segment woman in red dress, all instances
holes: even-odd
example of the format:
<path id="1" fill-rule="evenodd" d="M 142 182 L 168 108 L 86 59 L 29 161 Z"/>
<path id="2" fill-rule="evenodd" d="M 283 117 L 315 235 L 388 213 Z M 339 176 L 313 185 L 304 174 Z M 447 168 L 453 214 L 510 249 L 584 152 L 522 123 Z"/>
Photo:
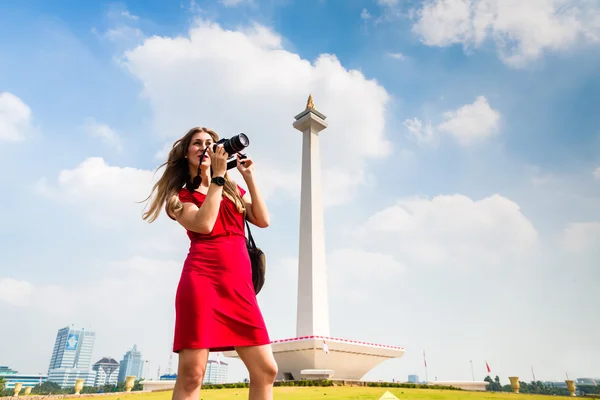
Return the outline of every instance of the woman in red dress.
<path id="1" fill-rule="evenodd" d="M 168 215 L 184 227 L 191 242 L 188 254 L 184 263 L 176 295 L 176 319 L 173 351 L 179 354 L 178 374 L 173 393 L 174 400 L 198 399 L 210 351 L 222 351 L 235 349 L 248 370 L 250 379 L 250 400 L 272 399 L 272 387 L 277 374 L 277 366 L 272 353 L 269 336 L 253 288 L 251 265 L 246 245 L 244 219 L 259 227 L 267 227 L 269 223 L 268 211 L 254 180 L 254 163 L 250 158 L 240 159 L 238 154 L 237 168 L 244 179 L 248 189 L 248 194 L 227 175 L 227 154 L 221 144 L 213 153 L 213 146 L 218 140 L 218 134 L 206 128 L 193 128 L 184 136 L 175 142 L 169 155 L 163 175 L 153 188 L 154 198 L 143 218 L 153 222 L 158 216 L 164 204 Z"/>

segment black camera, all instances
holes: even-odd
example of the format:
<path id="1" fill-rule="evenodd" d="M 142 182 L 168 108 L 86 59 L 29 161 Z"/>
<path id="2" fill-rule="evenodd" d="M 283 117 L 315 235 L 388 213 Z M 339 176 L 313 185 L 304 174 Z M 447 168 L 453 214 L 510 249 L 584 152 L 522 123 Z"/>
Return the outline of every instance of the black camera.
<path id="1" fill-rule="evenodd" d="M 249 146 L 249 139 L 243 132 L 228 139 L 221 139 L 213 145 L 213 152 L 216 151 L 217 145 L 222 145 L 225 151 L 229 157 L 227 164 L 227 170 L 231 169 L 237 166 L 237 160 L 235 154 L 240 153 L 241 158 L 246 158 L 246 155 L 240 152 L 248 146 Z"/>

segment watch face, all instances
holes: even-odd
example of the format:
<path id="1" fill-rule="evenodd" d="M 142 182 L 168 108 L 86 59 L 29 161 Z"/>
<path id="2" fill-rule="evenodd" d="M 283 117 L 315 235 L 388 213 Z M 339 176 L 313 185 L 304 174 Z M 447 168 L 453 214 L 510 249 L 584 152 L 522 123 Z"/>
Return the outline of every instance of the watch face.
<path id="1" fill-rule="evenodd" d="M 222 177 L 216 177 L 211 180 L 217 184 L 218 185 L 222 185 L 220 186 L 224 185 L 225 181 L 226 180 Z"/>

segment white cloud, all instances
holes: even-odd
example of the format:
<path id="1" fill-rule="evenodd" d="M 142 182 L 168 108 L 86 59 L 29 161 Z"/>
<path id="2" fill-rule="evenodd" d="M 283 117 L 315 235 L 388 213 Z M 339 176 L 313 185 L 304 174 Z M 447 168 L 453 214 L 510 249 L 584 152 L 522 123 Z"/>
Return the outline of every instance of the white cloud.
<path id="1" fill-rule="evenodd" d="M 116 247 L 125 245 L 130 254 L 143 254 L 147 257 L 177 254 L 187 246 L 183 228 L 166 216 L 163 209 L 160 218 L 151 225 L 142 220 L 142 214 L 148 203 L 141 203 L 150 193 L 151 187 L 158 179 L 164 170 L 155 171 L 126 167 L 110 166 L 100 157 L 90 157 L 74 168 L 61 170 L 55 182 L 45 177 L 36 183 L 35 188 L 38 193 L 55 202 L 70 207 L 69 213 L 77 216 L 78 220 L 84 221 L 82 231 L 90 230 L 99 235 L 106 235 L 106 243 Z M 119 232 L 119 236 L 114 236 L 112 232 Z M 129 238 L 123 242 L 119 237 Z M 93 227 L 88 226 L 91 222 Z"/>
<path id="2" fill-rule="evenodd" d="M 145 37 L 142 31 L 138 28 L 125 25 L 121 25 L 108 29 L 107 29 L 103 36 L 109 40 L 115 42 L 125 43 L 136 44 L 142 41 Z"/>
<path id="3" fill-rule="evenodd" d="M 123 11 L 119 14 L 124 17 L 135 21 L 139 20 L 139 16 L 131 14 L 129 11 Z"/>
<path id="4" fill-rule="evenodd" d="M 98 123 L 92 118 L 87 118 L 83 128 L 88 135 L 99 138 L 109 145 L 113 147 L 118 151 L 122 151 L 121 140 L 119 134 L 106 124 Z"/>
<path id="5" fill-rule="evenodd" d="M 566 249 L 571 252 L 581 252 L 589 250 L 596 250 L 600 249 L 600 222 L 585 222 L 581 223 L 572 223 L 564 230 L 563 243 Z"/>
<path id="6" fill-rule="evenodd" d="M 460 144 L 466 146 L 490 137 L 497 134 L 500 117 L 500 113 L 492 109 L 484 96 L 478 96 L 474 103 L 465 105 L 454 111 L 444 112 L 444 121 L 438 125 L 437 129 L 442 132 L 446 132 L 454 136 Z"/>
<path id="7" fill-rule="evenodd" d="M 137 201 L 146 197 L 153 182 L 153 171 L 125 167 L 109 166 L 101 157 L 90 157 L 73 169 L 66 169 L 60 172 L 55 186 L 49 186 L 44 180 L 39 187 L 45 195 L 57 196 L 66 201 L 74 204 L 84 200 L 89 201 L 97 198 L 98 205 L 104 204 L 108 207 L 116 205 L 123 205 Z"/>
<path id="8" fill-rule="evenodd" d="M 108 28 L 100 33 L 96 28 L 92 28 L 92 32 L 96 34 L 102 39 L 106 39 L 116 45 L 121 49 L 132 47 L 140 43 L 145 37 L 143 31 L 135 25 L 139 25 L 140 17 L 131 13 L 121 4 L 114 3 L 109 5 L 109 9 L 106 14 L 106 19 L 108 23 Z"/>
<path id="9" fill-rule="evenodd" d="M 465 48 L 480 47 L 489 37 L 494 41 L 501 59 L 508 65 L 515 67 L 521 67 L 542 57 L 543 53 L 549 51 L 566 51 L 581 43 L 598 43 L 600 39 L 600 5 L 595 0 L 532 0 L 528 1 L 514 0 L 428 0 L 414 13 L 417 19 L 412 30 L 419 35 L 423 43 L 430 46 L 448 46 L 461 43 Z"/>
<path id="10" fill-rule="evenodd" d="M 136 203 L 143 200 L 149 195 L 152 184 L 159 178 L 161 171 L 155 175 L 154 171 L 108 165 L 101 157 L 90 157 L 74 168 L 62 170 L 54 183 L 47 178 L 42 178 L 36 184 L 36 188 L 39 193 L 47 197 L 68 205 L 82 214 L 83 218 L 100 226 L 113 228 L 140 225 L 143 205 Z"/>
<path id="11" fill-rule="evenodd" d="M 32 128 L 32 114 L 31 110 L 21 99 L 9 92 L 0 92 L 0 141 L 5 141 L 16 142 L 24 140 Z"/>
<path id="12" fill-rule="evenodd" d="M 407 59 L 407 57 L 403 54 L 399 52 L 391 52 L 386 54 L 388 55 L 388 56 L 397 60 L 401 60 L 402 61 Z"/>
<path id="13" fill-rule="evenodd" d="M 596 179 L 600 179 L 600 167 L 597 167 L 594 171 L 594 176 Z"/>
<path id="14" fill-rule="evenodd" d="M 363 8 L 360 15 L 362 20 L 368 20 L 372 18 L 372 16 L 369 11 L 365 8 Z"/>
<path id="15" fill-rule="evenodd" d="M 241 5 L 239 4 L 248 3 L 252 3 L 252 0 L 219 0 L 220 3 L 226 7 L 235 7 Z"/>
<path id="16" fill-rule="evenodd" d="M 0 277 L 0 300 L 14 306 L 23 306 L 28 304 L 34 287 L 27 281 L 20 281 L 13 279 Z"/>
<path id="17" fill-rule="evenodd" d="M 420 145 L 426 145 L 435 143 L 436 139 L 433 128 L 429 122 L 424 126 L 423 125 L 422 121 L 416 118 L 408 119 L 403 122 L 403 125 L 408 129 L 410 138 L 415 141 Z"/>
<path id="18" fill-rule="evenodd" d="M 124 55 L 121 63 L 142 82 L 144 96 L 153 107 L 155 128 L 171 142 L 194 126 L 209 126 L 226 138 L 243 131 L 248 134 L 251 142 L 248 152 L 257 162 L 257 175 L 266 181 L 276 184 L 278 188 L 299 187 L 299 175 L 301 134 L 292 127 L 293 117 L 303 110 L 309 93 L 313 94 L 317 110 L 324 112 L 333 124 L 321 134 L 321 155 L 326 176 L 361 176 L 368 159 L 386 157 L 391 151 L 391 144 L 385 136 L 385 114 L 389 96 L 383 87 L 373 80 L 368 80 L 358 71 L 345 69 L 335 56 L 321 55 L 312 63 L 282 48 L 282 38 L 264 26 L 256 25 L 237 31 L 225 30 L 216 24 L 199 20 L 186 37 L 153 37 Z M 324 181 L 325 192 L 333 185 L 340 191 L 336 194 L 340 202 L 348 201 L 357 188 L 354 179 L 346 179 L 347 185 L 341 188 L 338 182 Z M 337 166 L 340 155 L 350 155 L 352 162 Z M 244 62 L 231 62 L 240 59 Z"/>
<path id="19" fill-rule="evenodd" d="M 516 203 L 500 195 L 494 195 L 476 201 L 465 195 L 437 195 L 431 199 L 418 197 L 400 199 L 392 206 L 378 212 L 369 218 L 359 234 L 370 245 L 377 251 L 389 252 L 410 269 L 428 266 L 460 270 L 465 269 L 484 269 L 488 267 L 500 265 L 513 257 L 518 257 L 534 249 L 538 241 L 537 232 L 532 223 L 524 216 Z"/>
<path id="20" fill-rule="evenodd" d="M 377 3 L 379 6 L 390 7 L 398 5 L 399 0 L 377 0 Z"/>
<path id="21" fill-rule="evenodd" d="M 500 113 L 492 108 L 489 104 L 485 96 L 478 96 L 473 103 L 464 105 L 453 111 L 448 111 L 443 114 L 443 121 L 434 128 L 429 121 L 425 124 L 418 118 L 409 119 L 405 120 L 403 124 L 408 130 L 410 138 L 421 145 L 434 145 L 438 143 L 438 132 L 442 132 L 450 134 L 461 146 L 469 146 L 499 134 Z"/>

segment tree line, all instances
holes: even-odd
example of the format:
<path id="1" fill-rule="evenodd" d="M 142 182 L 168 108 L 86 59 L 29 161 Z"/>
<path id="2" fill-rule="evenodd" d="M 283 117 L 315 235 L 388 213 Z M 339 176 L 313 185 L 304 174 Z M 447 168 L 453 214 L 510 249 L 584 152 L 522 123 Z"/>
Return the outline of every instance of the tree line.
<path id="1" fill-rule="evenodd" d="M 570 394 L 566 387 L 559 387 L 539 381 L 535 381 L 529 382 L 520 381 L 520 387 L 519 392 L 526 394 L 535 394 L 554 395 L 569 396 Z M 502 385 L 498 376 L 493 379 L 489 376 L 484 379 L 488 384 L 485 390 L 493 392 L 511 392 L 513 391 L 510 384 Z M 590 385 L 576 385 L 577 392 L 581 395 L 600 394 L 600 386 Z"/>
<path id="2" fill-rule="evenodd" d="M 56 383 L 48 381 L 39 384 L 32 388 L 31 394 L 45 395 L 54 394 L 74 394 L 75 390 L 74 387 L 62 388 Z M 125 382 L 121 382 L 116 385 L 108 384 L 98 387 L 84 386 L 80 393 L 98 393 L 121 392 L 125 392 Z M 13 396 L 13 389 L 5 389 L 5 379 L 0 377 L 0 397 L 9 396 Z M 133 391 L 143 390 L 140 380 L 136 380 L 134 384 Z"/>

